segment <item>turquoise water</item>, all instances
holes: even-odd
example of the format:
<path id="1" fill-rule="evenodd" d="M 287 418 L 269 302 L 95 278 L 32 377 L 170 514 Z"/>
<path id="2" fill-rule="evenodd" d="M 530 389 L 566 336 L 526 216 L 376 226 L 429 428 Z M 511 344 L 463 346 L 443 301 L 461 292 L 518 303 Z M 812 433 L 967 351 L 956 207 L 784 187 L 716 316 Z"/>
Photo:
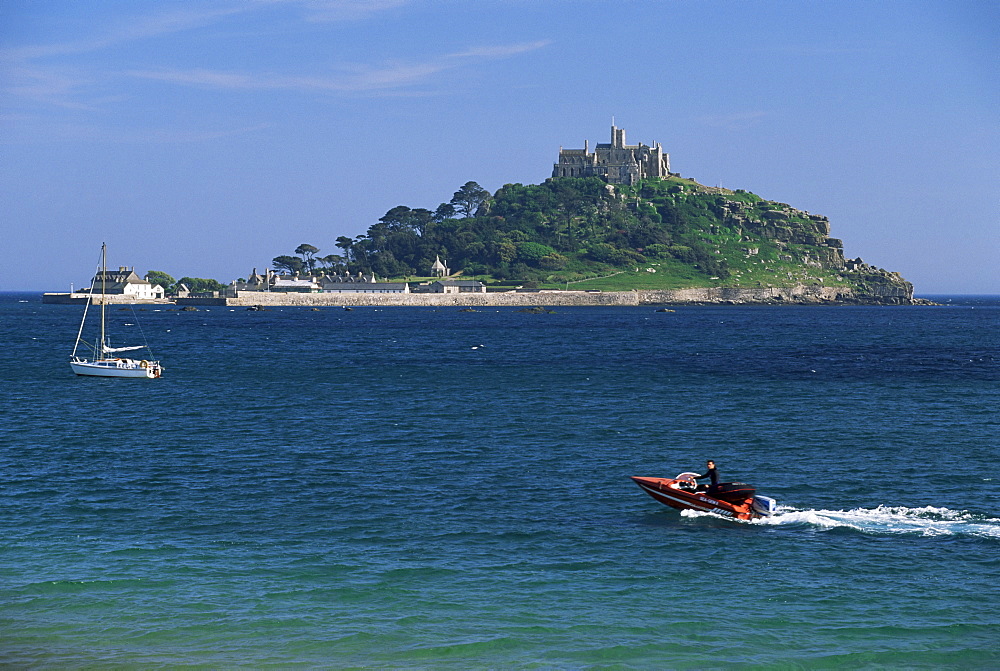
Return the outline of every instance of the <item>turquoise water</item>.
<path id="1" fill-rule="evenodd" d="M 160 381 L 75 378 L 67 365 L 80 308 L 40 304 L 39 295 L 0 294 L 0 330 L 8 352 L 0 369 L 4 419 L 0 433 L 0 665 L 9 667 L 498 668 L 978 668 L 1000 666 L 1000 447 L 1000 299 L 955 297 L 947 307 L 679 307 L 670 314 L 647 308 L 581 308 L 529 315 L 510 309 L 292 309 L 112 310 L 112 333 L 133 336 L 140 326 L 167 371 Z M 781 505 L 771 521 L 745 523 L 669 510 L 639 491 L 628 475 L 671 475 L 700 467 L 714 457 L 724 478 L 751 482 Z"/>

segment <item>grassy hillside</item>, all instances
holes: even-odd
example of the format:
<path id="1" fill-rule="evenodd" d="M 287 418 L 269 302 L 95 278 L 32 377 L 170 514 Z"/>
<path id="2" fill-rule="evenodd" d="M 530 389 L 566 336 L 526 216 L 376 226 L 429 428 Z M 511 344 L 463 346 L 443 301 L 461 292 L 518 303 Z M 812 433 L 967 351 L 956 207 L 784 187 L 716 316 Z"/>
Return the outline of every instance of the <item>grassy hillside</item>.
<path id="1" fill-rule="evenodd" d="M 529 283 L 543 288 L 619 290 L 703 287 L 781 287 L 797 285 L 864 287 L 868 283 L 910 286 L 898 275 L 867 266 L 844 262 L 841 240 L 830 237 L 829 220 L 744 191 L 708 187 L 674 175 L 664 180 L 648 180 L 634 186 L 609 185 L 597 178 L 554 178 L 537 185 L 507 184 L 492 195 L 470 181 L 449 204 L 441 204 L 436 211 L 396 206 L 357 239 L 340 238 L 338 245 L 346 252 L 346 269 L 394 279 L 411 279 L 428 276 L 437 256 L 446 262 L 453 274 L 504 285 Z"/>

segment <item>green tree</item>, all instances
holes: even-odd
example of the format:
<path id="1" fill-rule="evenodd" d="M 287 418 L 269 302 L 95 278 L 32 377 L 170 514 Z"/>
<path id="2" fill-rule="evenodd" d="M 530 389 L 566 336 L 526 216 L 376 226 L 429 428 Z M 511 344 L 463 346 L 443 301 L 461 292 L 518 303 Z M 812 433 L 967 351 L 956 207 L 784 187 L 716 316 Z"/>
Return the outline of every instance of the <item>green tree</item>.
<path id="1" fill-rule="evenodd" d="M 166 273 L 161 271 L 149 270 L 144 278 L 152 284 L 161 286 L 166 293 L 171 293 L 174 289 L 176 281 L 173 277 Z"/>
<path id="2" fill-rule="evenodd" d="M 178 281 L 178 285 L 183 284 L 189 288 L 192 292 L 201 292 L 220 291 L 226 287 L 216 280 L 212 279 L 187 277 L 183 277 Z"/>
<path id="3" fill-rule="evenodd" d="M 473 181 L 469 181 L 454 193 L 450 203 L 455 209 L 466 217 L 472 217 L 483 203 L 485 203 L 490 197 L 490 193 L 485 189 Z"/>
<path id="4" fill-rule="evenodd" d="M 434 220 L 438 222 L 455 217 L 456 212 L 455 207 L 450 203 L 441 203 L 436 209 L 434 213 Z"/>
<path id="5" fill-rule="evenodd" d="M 538 260 L 539 267 L 546 270 L 562 270 L 568 265 L 569 259 L 561 254 L 555 253 L 544 256 Z"/>
<path id="6" fill-rule="evenodd" d="M 314 255 L 320 251 L 317 247 L 306 243 L 302 243 L 294 251 L 294 253 L 302 257 L 303 262 L 311 274 L 315 265 Z"/>
<path id="7" fill-rule="evenodd" d="M 535 265 L 544 257 L 552 255 L 556 255 L 556 251 L 552 248 L 546 245 L 534 242 L 523 242 L 517 244 L 517 260 L 531 265 Z"/>
<path id="8" fill-rule="evenodd" d="M 318 259 L 319 262 L 323 263 L 326 268 L 336 270 L 340 270 L 344 265 L 344 259 L 342 256 L 335 254 L 330 254 Z"/>
<path id="9" fill-rule="evenodd" d="M 335 246 L 344 250 L 344 254 L 345 260 L 349 263 L 353 257 L 351 252 L 354 241 L 351 237 L 341 236 L 335 240 Z"/>
<path id="10" fill-rule="evenodd" d="M 272 259 L 272 264 L 276 269 L 285 271 L 290 274 L 298 274 L 303 268 L 303 261 L 300 257 L 285 255 L 281 255 Z"/>

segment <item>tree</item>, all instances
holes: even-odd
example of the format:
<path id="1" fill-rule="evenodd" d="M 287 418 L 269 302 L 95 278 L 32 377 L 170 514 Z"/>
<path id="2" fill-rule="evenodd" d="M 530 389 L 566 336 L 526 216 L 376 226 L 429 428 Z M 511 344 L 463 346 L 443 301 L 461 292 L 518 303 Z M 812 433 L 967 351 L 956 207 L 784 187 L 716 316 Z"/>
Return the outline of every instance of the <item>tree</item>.
<path id="1" fill-rule="evenodd" d="M 490 193 L 475 182 L 470 180 L 456 192 L 450 202 L 455 209 L 466 217 L 470 217 L 474 215 L 481 205 L 490 198 Z"/>
<path id="2" fill-rule="evenodd" d="M 379 219 L 379 222 L 383 224 L 386 231 L 395 231 L 407 228 L 412 210 L 406 206 L 401 205 L 393 208 L 386 212 L 384 216 Z"/>
<path id="3" fill-rule="evenodd" d="M 317 247 L 306 243 L 302 243 L 294 251 L 294 253 L 302 257 L 305 266 L 306 266 L 311 273 L 315 265 L 314 255 L 320 251 Z"/>
<path id="4" fill-rule="evenodd" d="M 152 284 L 161 286 L 164 290 L 165 293 L 171 293 L 174 289 L 174 285 L 176 284 L 176 280 L 168 274 L 161 271 L 149 270 L 144 278 Z"/>
<path id="5" fill-rule="evenodd" d="M 272 259 L 272 264 L 276 269 L 286 271 L 290 274 L 297 274 L 303 269 L 303 260 L 295 256 L 281 255 Z"/>
<path id="6" fill-rule="evenodd" d="M 533 265 L 538 263 L 544 257 L 552 255 L 556 255 L 556 251 L 552 248 L 546 245 L 534 242 L 523 242 L 517 244 L 517 259 L 525 263 Z"/>
<path id="7" fill-rule="evenodd" d="M 318 259 L 321 262 L 328 268 L 337 270 L 344 265 L 344 259 L 342 256 L 335 254 L 330 254 Z"/>
<path id="8" fill-rule="evenodd" d="M 433 216 L 434 220 L 440 222 L 454 217 L 456 213 L 455 207 L 449 203 L 441 203 L 436 209 Z"/>
<path id="9" fill-rule="evenodd" d="M 201 292 L 222 291 L 226 287 L 216 280 L 212 279 L 186 277 L 182 277 L 177 284 L 184 284 L 193 292 Z"/>
<path id="10" fill-rule="evenodd" d="M 405 206 L 398 206 L 389 210 L 384 216 L 379 219 L 379 225 L 372 226 L 368 234 L 369 238 L 382 236 L 386 234 L 403 231 L 410 231 L 422 236 L 428 225 L 434 220 L 434 214 L 428 210 L 423 208 L 412 209 Z"/>
<path id="11" fill-rule="evenodd" d="M 335 246 L 344 250 L 344 256 L 347 262 L 350 262 L 352 257 L 351 250 L 354 243 L 354 239 L 344 236 L 339 236 L 335 242 Z"/>
<path id="12" fill-rule="evenodd" d="M 408 223 L 409 227 L 419 235 L 424 236 L 428 227 L 434 220 L 434 213 L 424 208 L 416 208 L 411 211 Z"/>

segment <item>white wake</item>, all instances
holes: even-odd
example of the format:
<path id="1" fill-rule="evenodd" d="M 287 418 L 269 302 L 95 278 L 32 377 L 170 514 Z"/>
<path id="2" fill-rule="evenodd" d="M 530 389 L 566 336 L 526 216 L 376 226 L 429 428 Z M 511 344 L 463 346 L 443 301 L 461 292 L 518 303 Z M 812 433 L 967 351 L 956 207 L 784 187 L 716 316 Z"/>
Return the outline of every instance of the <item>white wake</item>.
<path id="1" fill-rule="evenodd" d="M 751 524 L 778 526 L 793 525 L 827 528 L 848 528 L 867 533 L 908 534 L 923 536 L 951 536 L 960 535 L 1000 539 L 1000 519 L 941 507 L 926 506 L 917 508 L 882 506 L 873 509 L 831 510 L 801 510 L 780 506 L 776 515 L 755 520 Z"/>

